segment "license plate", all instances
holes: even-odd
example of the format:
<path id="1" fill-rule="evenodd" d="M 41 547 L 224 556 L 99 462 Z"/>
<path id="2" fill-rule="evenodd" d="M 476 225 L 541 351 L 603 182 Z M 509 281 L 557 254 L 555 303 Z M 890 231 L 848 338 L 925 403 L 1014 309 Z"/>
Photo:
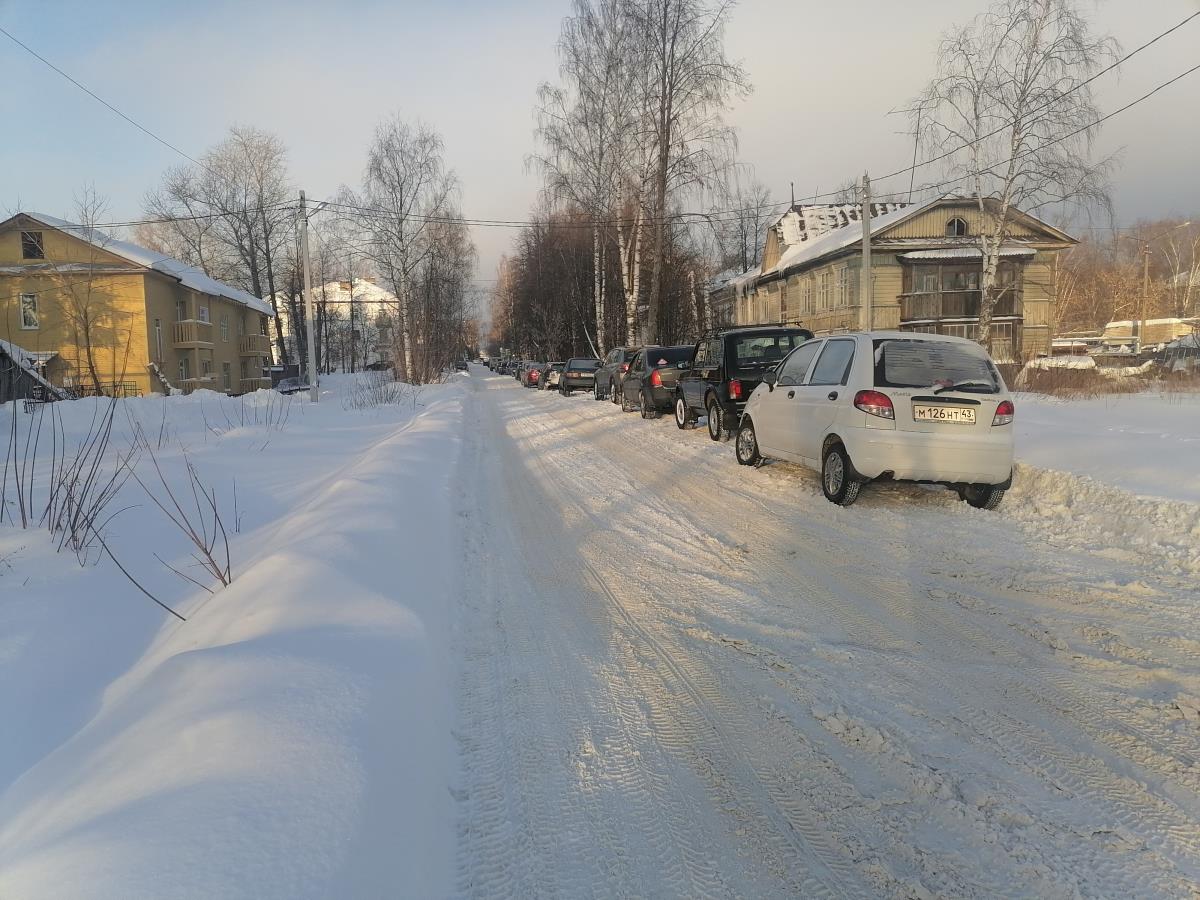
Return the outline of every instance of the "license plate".
<path id="1" fill-rule="evenodd" d="M 576 372 L 572 373 L 572 377 L 582 378 L 583 379 L 594 378 L 594 373 Z"/>
<path id="2" fill-rule="evenodd" d="M 972 425 L 976 424 L 976 410 L 970 407 L 918 405 L 914 404 L 912 408 L 914 421 L 929 421 Z"/>

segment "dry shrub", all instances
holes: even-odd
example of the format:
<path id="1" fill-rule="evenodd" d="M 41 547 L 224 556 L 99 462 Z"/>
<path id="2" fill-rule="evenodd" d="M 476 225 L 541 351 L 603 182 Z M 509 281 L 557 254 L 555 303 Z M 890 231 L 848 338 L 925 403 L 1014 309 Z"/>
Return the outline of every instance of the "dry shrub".
<path id="1" fill-rule="evenodd" d="M 1048 369 L 1026 369 L 1015 380 L 1016 387 L 1023 391 L 1043 394 L 1064 399 L 1089 399 L 1104 396 L 1136 394 L 1147 389 L 1153 383 L 1144 377 L 1136 376 L 1107 376 L 1097 369 L 1052 368 Z"/>
<path id="2" fill-rule="evenodd" d="M 390 372 L 370 372 L 357 379 L 353 387 L 343 401 L 344 408 L 358 410 L 370 409 L 385 405 L 397 404 L 406 399 L 409 393 L 415 393 L 411 386 L 395 380 Z"/>

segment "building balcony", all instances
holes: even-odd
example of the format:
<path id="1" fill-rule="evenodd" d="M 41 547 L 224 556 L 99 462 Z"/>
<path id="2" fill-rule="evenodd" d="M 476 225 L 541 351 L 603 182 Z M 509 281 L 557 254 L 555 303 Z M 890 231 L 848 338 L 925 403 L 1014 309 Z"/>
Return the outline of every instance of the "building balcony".
<path id="1" fill-rule="evenodd" d="M 244 393 L 262 389 L 270 389 L 272 380 L 268 377 L 250 377 L 248 378 L 241 378 L 239 381 L 240 391 Z"/>
<path id="2" fill-rule="evenodd" d="M 212 323 L 196 320 L 185 320 L 175 322 L 173 326 L 173 346 L 177 349 L 211 349 L 213 346 Z"/>
<path id="3" fill-rule="evenodd" d="M 240 341 L 240 356 L 247 356 L 262 357 L 269 356 L 271 351 L 270 338 L 265 335 L 258 334 L 244 335 Z"/>
<path id="4" fill-rule="evenodd" d="M 978 320 L 981 302 L 981 292 L 977 290 L 964 290 L 900 294 L 900 322 L 936 322 L 942 320 Z M 1021 295 L 1010 287 L 1000 294 L 992 311 L 993 318 L 1018 317 L 1022 315 Z"/>

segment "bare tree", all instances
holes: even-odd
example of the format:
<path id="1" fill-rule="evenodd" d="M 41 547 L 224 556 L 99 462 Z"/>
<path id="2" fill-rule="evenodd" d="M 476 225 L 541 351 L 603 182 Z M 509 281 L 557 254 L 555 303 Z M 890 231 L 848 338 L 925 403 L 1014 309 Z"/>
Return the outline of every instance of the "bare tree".
<path id="1" fill-rule="evenodd" d="M 734 144 L 733 132 L 724 125 L 721 115 L 731 96 L 749 92 L 745 71 L 726 57 L 723 43 L 724 29 L 733 0 L 711 3 L 701 0 L 628 0 L 642 42 L 638 62 L 646 71 L 645 116 L 653 154 L 650 206 L 653 216 L 653 266 L 646 326 L 647 340 L 659 341 L 669 212 L 669 195 L 675 190 L 709 181 L 720 173 Z"/>
<path id="2" fill-rule="evenodd" d="M 203 155 L 199 165 L 169 168 L 159 186 L 146 194 L 143 204 L 149 216 L 162 219 L 148 235 L 159 249 L 270 302 L 275 312 L 277 352 L 282 363 L 289 359 L 278 307 L 277 275 L 288 268 L 286 260 L 292 249 L 291 235 L 295 224 L 295 212 L 289 205 L 292 194 L 288 181 L 286 151 L 279 137 L 255 128 L 234 126 L 226 139 Z M 298 317 L 296 294 L 290 291 L 287 296 L 292 320 Z"/>
<path id="3" fill-rule="evenodd" d="M 366 197 L 360 224 L 367 235 L 365 251 L 396 297 L 397 374 L 416 384 L 419 376 L 414 354 L 413 325 L 415 275 L 436 246 L 435 225 L 458 216 L 455 202 L 459 189 L 458 177 L 444 167 L 442 137 L 424 123 L 411 124 L 394 115 L 378 125 L 368 157 L 364 189 Z"/>
<path id="4" fill-rule="evenodd" d="M 1107 179 L 1112 160 L 1092 161 L 1091 152 L 1099 117 L 1088 80 L 1117 50 L 1111 38 L 1095 36 L 1074 0 L 999 0 L 969 24 L 948 33 L 939 46 L 937 74 L 912 106 L 925 110 L 920 121 L 921 140 L 934 155 L 944 157 L 949 176 L 971 184 L 982 222 L 978 238 L 982 262 L 978 341 L 989 346 L 1001 247 L 1009 236 L 1018 210 L 1036 212 L 1054 204 L 1108 206 Z"/>

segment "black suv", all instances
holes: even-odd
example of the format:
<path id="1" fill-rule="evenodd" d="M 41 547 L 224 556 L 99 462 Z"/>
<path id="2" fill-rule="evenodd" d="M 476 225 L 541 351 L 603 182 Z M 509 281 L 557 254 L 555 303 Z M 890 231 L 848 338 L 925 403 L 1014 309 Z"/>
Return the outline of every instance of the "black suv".
<path id="1" fill-rule="evenodd" d="M 707 415 L 709 436 L 715 441 L 727 439 L 736 427 L 746 401 L 765 373 L 774 367 L 796 346 L 813 338 L 812 331 L 798 326 L 760 325 L 736 327 L 708 333 L 695 344 L 687 367 L 680 375 L 674 401 L 676 425 L 681 429 L 694 426 L 699 415 Z"/>
<path id="2" fill-rule="evenodd" d="M 609 396 L 615 403 L 619 402 L 622 382 L 631 362 L 641 347 L 622 347 L 614 348 L 608 352 L 596 373 L 593 392 L 595 400 L 602 400 Z"/>

